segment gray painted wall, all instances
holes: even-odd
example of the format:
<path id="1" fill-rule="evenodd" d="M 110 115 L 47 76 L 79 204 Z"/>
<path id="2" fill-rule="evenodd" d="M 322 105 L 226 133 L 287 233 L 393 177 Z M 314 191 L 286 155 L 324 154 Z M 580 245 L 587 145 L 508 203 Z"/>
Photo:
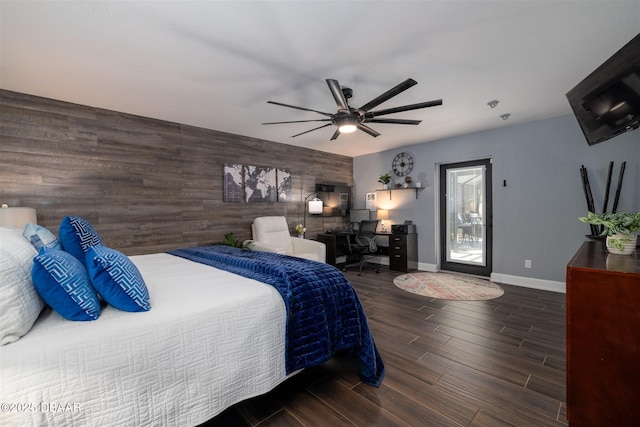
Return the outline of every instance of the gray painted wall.
<path id="1" fill-rule="evenodd" d="M 438 265 L 437 218 L 437 170 L 439 164 L 486 158 L 491 158 L 493 163 L 493 200 L 494 214 L 493 273 L 551 281 L 564 282 L 566 265 L 590 232 L 588 225 L 576 219 L 586 214 L 586 206 L 579 170 L 582 163 L 587 167 L 597 210 L 602 210 L 609 161 L 615 161 L 609 209 L 611 209 L 621 161 L 627 162 L 618 211 L 640 211 L 640 130 L 627 133 L 592 147 L 588 146 L 574 117 L 568 115 L 411 146 L 354 158 L 354 208 L 365 208 L 365 194 L 382 188 L 377 181 L 380 174 L 391 170 L 392 159 L 400 151 L 410 151 L 417 160 L 411 175 L 426 188 L 420 192 L 417 201 L 412 191 L 394 191 L 390 200 L 387 192 L 377 192 L 377 205 L 391 209 L 389 223 L 401 223 L 406 219 L 414 220 L 419 234 L 419 263 Z M 532 269 L 524 269 L 524 259 L 532 259 Z M 507 180 L 507 186 L 503 187 L 503 180 Z"/>

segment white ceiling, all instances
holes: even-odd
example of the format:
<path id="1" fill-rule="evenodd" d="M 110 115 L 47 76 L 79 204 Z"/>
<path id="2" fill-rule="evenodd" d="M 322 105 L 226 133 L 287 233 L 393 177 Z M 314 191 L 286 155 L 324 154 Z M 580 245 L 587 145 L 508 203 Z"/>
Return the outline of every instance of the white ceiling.
<path id="1" fill-rule="evenodd" d="M 571 113 L 564 94 L 640 31 L 640 1 L 550 1 L 120 1 L 0 1 L 0 88 L 351 156 L 359 155 Z M 420 125 L 370 124 L 382 135 L 375 139 L 361 131 L 329 141 L 335 128 L 329 127 L 294 138 L 289 137 L 324 123 L 303 123 L 264 126 L 262 122 L 325 118 L 318 114 L 267 104 L 271 100 L 331 113 L 337 108 L 324 79 L 332 77 L 355 92 L 349 103 L 356 108 L 411 76 L 420 83 L 381 105 L 379 109 L 443 98 L 444 105 L 384 117 L 424 120 Z M 494 110 L 486 105 L 493 98 L 501 101 Z M 505 122 L 500 114 L 512 114 Z"/>

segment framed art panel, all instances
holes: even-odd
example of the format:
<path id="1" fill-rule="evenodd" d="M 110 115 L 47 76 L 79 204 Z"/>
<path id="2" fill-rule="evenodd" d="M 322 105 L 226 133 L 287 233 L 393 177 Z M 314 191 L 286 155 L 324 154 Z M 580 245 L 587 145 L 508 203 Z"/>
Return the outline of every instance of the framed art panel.
<path id="1" fill-rule="evenodd" d="M 350 207 L 349 206 L 349 199 L 350 193 L 346 192 L 340 192 L 339 195 L 339 203 L 340 215 L 346 215 Z"/>
<path id="2" fill-rule="evenodd" d="M 224 164 L 224 172 L 223 182 L 224 186 L 223 191 L 223 202 L 243 202 L 243 195 L 242 176 L 243 170 L 241 164 Z"/>
<path id="3" fill-rule="evenodd" d="M 272 167 L 256 166 L 252 166 L 244 165 L 244 176 L 245 198 L 246 202 L 277 202 L 276 169 Z"/>
<path id="4" fill-rule="evenodd" d="M 371 211 L 371 210 L 375 210 L 377 209 L 376 198 L 376 193 L 374 192 L 372 193 L 366 193 L 365 204 L 365 208 Z"/>
<path id="5" fill-rule="evenodd" d="M 276 173 L 277 181 L 277 200 L 280 202 L 286 202 L 291 201 L 292 197 L 292 190 L 291 173 L 289 169 L 277 169 L 277 175 Z"/>

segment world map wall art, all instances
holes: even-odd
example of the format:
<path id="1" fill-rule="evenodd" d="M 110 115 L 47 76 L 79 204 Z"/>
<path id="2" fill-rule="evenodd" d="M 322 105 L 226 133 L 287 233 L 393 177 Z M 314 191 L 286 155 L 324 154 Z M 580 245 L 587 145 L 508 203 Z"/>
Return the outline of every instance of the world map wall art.
<path id="1" fill-rule="evenodd" d="M 290 170 L 286 169 L 279 169 L 267 166 L 256 166 L 228 163 L 224 165 L 224 181 L 223 202 L 247 202 L 251 203 L 260 202 L 284 202 L 291 201 L 291 191 L 292 191 Z"/>

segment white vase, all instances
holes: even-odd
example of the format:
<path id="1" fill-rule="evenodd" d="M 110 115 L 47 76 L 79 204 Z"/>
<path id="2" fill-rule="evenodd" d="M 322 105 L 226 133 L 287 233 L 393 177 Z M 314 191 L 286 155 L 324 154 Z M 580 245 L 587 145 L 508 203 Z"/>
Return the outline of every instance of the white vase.
<path id="1" fill-rule="evenodd" d="M 383 184 L 383 190 L 387 190 L 389 189 L 389 185 L 387 184 Z"/>
<path id="2" fill-rule="evenodd" d="M 606 246 L 609 252 L 613 254 L 630 255 L 635 251 L 636 241 L 635 235 L 631 234 L 615 234 L 606 237 Z"/>

